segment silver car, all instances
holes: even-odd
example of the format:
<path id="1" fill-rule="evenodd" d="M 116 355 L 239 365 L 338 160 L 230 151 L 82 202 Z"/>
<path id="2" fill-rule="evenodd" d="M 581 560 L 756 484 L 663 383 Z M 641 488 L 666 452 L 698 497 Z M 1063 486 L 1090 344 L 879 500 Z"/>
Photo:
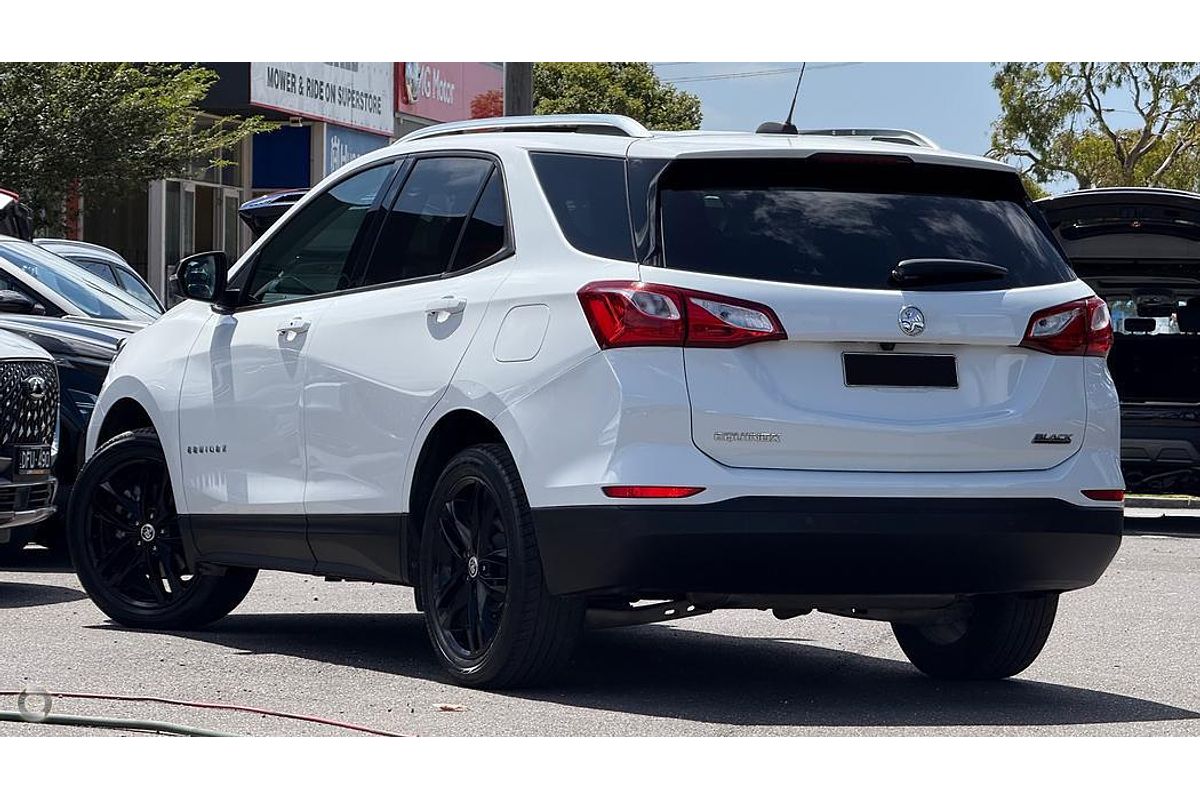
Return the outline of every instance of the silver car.
<path id="1" fill-rule="evenodd" d="M 163 312 L 165 307 L 139 273 L 117 252 L 101 245 L 81 241 L 47 238 L 36 238 L 34 243 L 76 264 L 91 273 L 131 294 L 141 302 Z"/>

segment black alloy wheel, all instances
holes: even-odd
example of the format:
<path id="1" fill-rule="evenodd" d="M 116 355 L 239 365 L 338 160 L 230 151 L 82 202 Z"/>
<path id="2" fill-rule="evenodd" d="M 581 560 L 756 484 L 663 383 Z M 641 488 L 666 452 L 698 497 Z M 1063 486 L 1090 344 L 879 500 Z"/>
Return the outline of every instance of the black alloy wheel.
<path id="1" fill-rule="evenodd" d="M 257 570 L 210 565 L 203 571 L 191 567 L 184 549 L 181 522 L 176 509 L 168 467 L 155 431 L 145 429 L 121 434 L 101 446 L 80 472 L 71 496 L 67 517 L 67 543 L 79 580 L 97 606 L 113 620 L 126 626 L 157 629 L 186 629 L 208 624 L 226 615 L 242 601 L 256 579 Z"/>
<path id="2" fill-rule="evenodd" d="M 160 457 L 147 455 L 125 461 L 110 471 L 87 498 L 87 528 L 84 539 L 90 563 L 115 597 L 132 606 L 150 609 L 163 609 L 180 602 L 191 587 L 193 578 L 184 555 L 178 520 L 165 461 Z"/>
<path id="3" fill-rule="evenodd" d="M 439 662 L 453 680 L 466 686 L 495 688 L 542 683 L 562 669 L 569 660 L 582 631 L 586 606 L 582 598 L 551 595 L 546 587 L 529 504 L 512 456 L 502 444 L 483 444 L 467 448 L 450 459 L 433 488 L 422 518 L 417 589 L 428 633 Z"/>
<path id="4" fill-rule="evenodd" d="M 438 536 L 433 545 L 432 577 L 434 603 L 429 612 L 436 614 L 445 645 L 463 659 L 476 659 L 484 654 L 496 636 L 507 600 L 508 580 L 508 536 L 494 490 L 475 476 L 464 476 L 455 485 L 439 510 L 436 522 Z"/>

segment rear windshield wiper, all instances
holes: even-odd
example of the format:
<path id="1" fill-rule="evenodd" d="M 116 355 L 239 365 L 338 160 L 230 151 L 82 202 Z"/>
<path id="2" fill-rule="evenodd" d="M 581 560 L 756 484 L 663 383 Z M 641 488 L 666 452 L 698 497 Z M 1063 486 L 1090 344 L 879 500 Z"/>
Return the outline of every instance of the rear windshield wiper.
<path id="1" fill-rule="evenodd" d="M 893 285 L 903 287 L 1003 279 L 1008 276 L 1008 268 L 985 262 L 955 259 L 920 258 L 900 261 L 890 274 L 889 282 Z"/>

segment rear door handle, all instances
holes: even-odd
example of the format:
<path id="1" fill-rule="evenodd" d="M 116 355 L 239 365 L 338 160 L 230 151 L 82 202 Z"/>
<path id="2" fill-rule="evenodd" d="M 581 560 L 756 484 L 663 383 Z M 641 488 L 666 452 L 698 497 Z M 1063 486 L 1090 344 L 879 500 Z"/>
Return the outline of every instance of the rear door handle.
<path id="1" fill-rule="evenodd" d="M 307 332 L 311 325 L 310 321 L 301 317 L 295 317 L 276 328 L 279 334 L 292 336 L 301 334 Z"/>
<path id="2" fill-rule="evenodd" d="M 465 308 L 467 301 L 463 298 L 452 296 L 446 296 L 429 301 L 426 305 L 426 313 L 439 315 L 443 314 L 450 315 L 461 313 Z"/>

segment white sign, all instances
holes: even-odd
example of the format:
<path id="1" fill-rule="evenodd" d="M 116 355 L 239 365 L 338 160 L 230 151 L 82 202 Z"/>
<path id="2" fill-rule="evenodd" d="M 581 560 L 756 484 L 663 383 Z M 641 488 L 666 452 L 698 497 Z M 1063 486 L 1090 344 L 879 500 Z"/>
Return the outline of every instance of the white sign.
<path id="1" fill-rule="evenodd" d="M 250 103 L 254 105 L 391 136 L 394 130 L 394 81 L 393 62 L 250 62 Z"/>

